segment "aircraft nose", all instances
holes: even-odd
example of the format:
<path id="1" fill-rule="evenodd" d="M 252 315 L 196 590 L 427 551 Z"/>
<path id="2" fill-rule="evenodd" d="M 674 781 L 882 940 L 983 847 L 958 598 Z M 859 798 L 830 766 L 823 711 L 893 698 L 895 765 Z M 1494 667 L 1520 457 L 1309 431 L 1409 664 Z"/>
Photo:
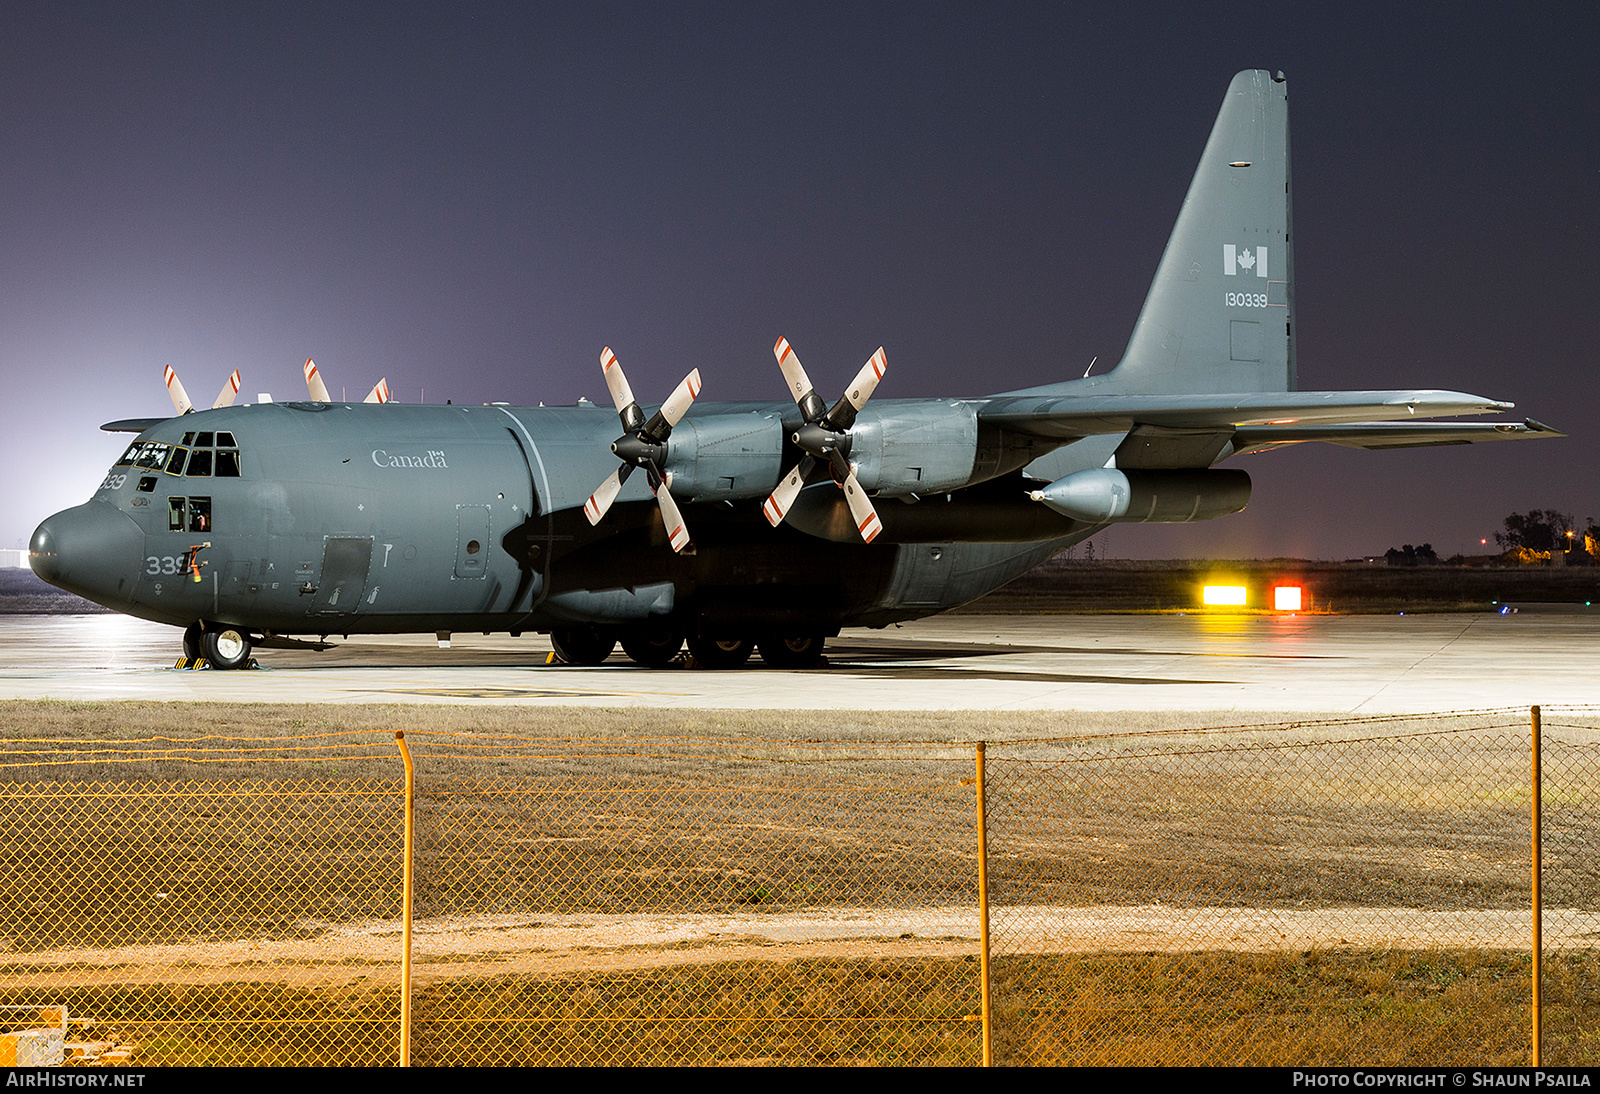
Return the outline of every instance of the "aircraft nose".
<path id="1" fill-rule="evenodd" d="M 36 575 L 45 581 L 111 608 L 129 602 L 140 573 L 144 544 L 144 534 L 132 517 L 105 502 L 91 502 L 50 516 L 38 526 L 30 542 L 29 563 Z"/>

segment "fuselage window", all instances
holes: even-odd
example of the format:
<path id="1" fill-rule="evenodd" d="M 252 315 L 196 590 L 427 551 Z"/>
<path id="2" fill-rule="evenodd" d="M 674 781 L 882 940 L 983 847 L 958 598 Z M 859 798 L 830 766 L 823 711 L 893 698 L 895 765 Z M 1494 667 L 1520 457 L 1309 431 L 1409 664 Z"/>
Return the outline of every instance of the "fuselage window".
<path id="1" fill-rule="evenodd" d="M 188 454 L 188 449 L 181 447 L 175 447 L 166 463 L 165 470 L 167 474 L 178 475 L 183 473 L 186 458 Z"/>
<path id="2" fill-rule="evenodd" d="M 191 497 L 189 508 L 189 531 L 194 532 L 211 532 L 211 497 Z"/>
<path id="3" fill-rule="evenodd" d="M 153 493 L 158 479 L 154 476 L 144 476 L 139 479 L 137 487 L 137 492 L 146 493 Z"/>
<path id="4" fill-rule="evenodd" d="M 180 497 L 169 497 L 169 531 L 184 531 L 186 524 L 186 505 L 187 499 Z"/>
<path id="5" fill-rule="evenodd" d="M 209 477 L 212 472 L 212 452 L 208 449 L 196 448 L 191 454 L 188 462 L 187 475 L 193 477 Z M 209 435 L 201 434 L 203 439 Z"/>

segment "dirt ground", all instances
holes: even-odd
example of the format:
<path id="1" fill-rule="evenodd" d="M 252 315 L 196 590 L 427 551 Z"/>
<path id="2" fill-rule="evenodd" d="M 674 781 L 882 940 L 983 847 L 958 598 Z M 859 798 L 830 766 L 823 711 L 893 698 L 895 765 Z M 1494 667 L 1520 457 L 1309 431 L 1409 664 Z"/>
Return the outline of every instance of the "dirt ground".
<path id="1" fill-rule="evenodd" d="M 783 914 L 527 915 L 455 916 L 413 924 L 414 974 L 419 982 L 525 974 L 546 977 L 758 960 L 959 957 L 979 952 L 978 912 L 973 906 L 912 910 L 844 909 Z M 1315 949 L 1523 949 L 1530 944 L 1530 914 L 1499 909 L 1435 911 L 1404 908 L 1333 908 L 1309 910 L 1151 907 L 1008 907 L 992 909 L 992 953 L 1091 953 L 1294 952 Z M 386 921 L 301 925 L 309 937 L 51 950 L 0 964 L 0 990 L 49 982 L 84 986 L 143 983 L 198 985 L 248 982 L 333 987 L 398 979 L 402 924 Z M 1600 913 L 1562 909 L 1546 911 L 1543 941 L 1547 949 L 1592 949 L 1600 938 Z"/>

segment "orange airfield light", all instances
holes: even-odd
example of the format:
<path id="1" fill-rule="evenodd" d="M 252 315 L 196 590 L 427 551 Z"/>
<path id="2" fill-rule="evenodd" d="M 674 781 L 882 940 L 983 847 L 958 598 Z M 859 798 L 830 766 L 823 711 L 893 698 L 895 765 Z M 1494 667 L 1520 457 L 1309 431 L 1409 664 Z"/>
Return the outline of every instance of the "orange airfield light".
<path id="1" fill-rule="evenodd" d="M 1273 604 L 1274 610 L 1282 612 L 1297 612 L 1302 610 L 1303 598 L 1303 588 L 1299 586 L 1290 586 L 1286 585 L 1273 587 Z"/>

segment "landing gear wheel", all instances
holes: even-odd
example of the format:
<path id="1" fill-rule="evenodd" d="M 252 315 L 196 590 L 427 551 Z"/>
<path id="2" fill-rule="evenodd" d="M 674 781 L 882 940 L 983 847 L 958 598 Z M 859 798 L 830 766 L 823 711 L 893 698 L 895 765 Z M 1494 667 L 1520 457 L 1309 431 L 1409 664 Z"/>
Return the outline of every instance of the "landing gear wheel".
<path id="1" fill-rule="evenodd" d="M 794 669 L 815 667 L 822 661 L 825 639 L 822 635 L 809 634 L 796 636 L 775 636 L 764 638 L 759 642 L 759 651 L 764 663 L 770 667 Z"/>
<path id="2" fill-rule="evenodd" d="M 182 642 L 183 654 L 186 660 L 192 661 L 204 655 L 203 644 L 204 627 L 201 623 L 196 622 L 189 625 L 184 632 Z"/>
<path id="3" fill-rule="evenodd" d="M 248 666 L 252 647 L 251 638 L 241 630 L 223 625 L 206 627 L 201 639 L 202 652 L 212 668 L 224 670 L 240 669 Z"/>
<path id="4" fill-rule="evenodd" d="M 711 669 L 732 669 L 741 667 L 748 661 L 755 649 L 755 643 L 747 638 L 730 638 L 715 639 L 696 636 L 688 639 L 689 650 L 698 664 Z"/>
<path id="5" fill-rule="evenodd" d="M 616 643 L 615 636 L 590 628 L 575 628 L 550 632 L 550 640 L 557 657 L 564 664 L 576 666 L 594 666 L 602 664 L 611 653 Z"/>
<path id="6" fill-rule="evenodd" d="M 633 662 L 646 667 L 663 667 L 675 657 L 683 645 L 684 638 L 679 632 L 648 629 L 624 632 L 621 638 L 622 649 Z"/>

